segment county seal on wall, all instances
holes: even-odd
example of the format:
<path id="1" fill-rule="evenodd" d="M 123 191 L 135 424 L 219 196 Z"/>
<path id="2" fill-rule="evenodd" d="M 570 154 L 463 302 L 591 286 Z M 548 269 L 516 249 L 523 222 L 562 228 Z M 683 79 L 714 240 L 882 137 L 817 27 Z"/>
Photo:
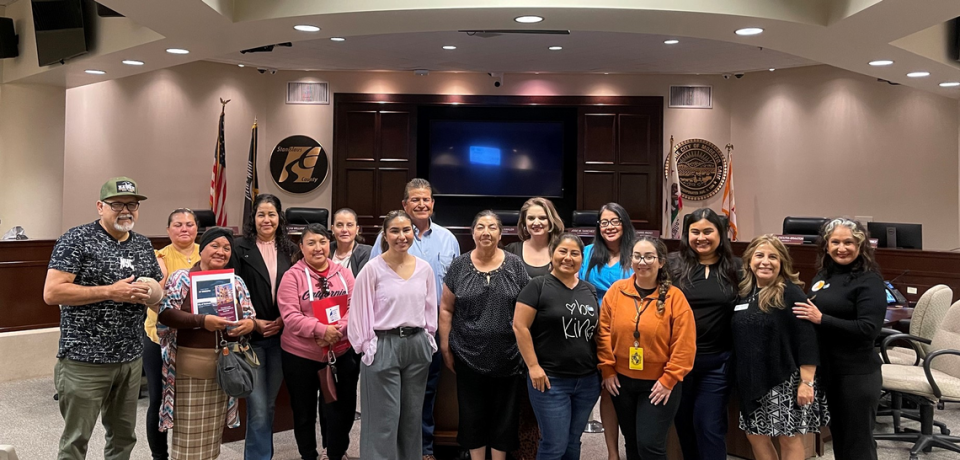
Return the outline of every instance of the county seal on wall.
<path id="1" fill-rule="evenodd" d="M 728 173 L 725 156 L 715 144 L 702 139 L 689 139 L 679 143 L 675 148 L 678 175 L 683 199 L 697 201 L 708 199 L 718 193 L 724 184 Z M 669 172 L 669 164 L 665 162 L 665 174 Z"/>

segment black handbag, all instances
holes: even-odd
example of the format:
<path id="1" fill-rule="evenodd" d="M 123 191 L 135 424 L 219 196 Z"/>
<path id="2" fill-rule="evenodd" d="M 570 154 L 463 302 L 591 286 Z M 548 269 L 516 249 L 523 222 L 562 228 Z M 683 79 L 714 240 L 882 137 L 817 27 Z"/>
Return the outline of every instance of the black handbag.
<path id="1" fill-rule="evenodd" d="M 219 350 L 217 362 L 217 383 L 228 396 L 239 398 L 248 397 L 253 391 L 256 385 L 256 370 L 260 364 L 256 355 L 245 336 L 241 336 L 238 342 L 228 342 L 218 330 L 217 335 L 219 339 Z"/>

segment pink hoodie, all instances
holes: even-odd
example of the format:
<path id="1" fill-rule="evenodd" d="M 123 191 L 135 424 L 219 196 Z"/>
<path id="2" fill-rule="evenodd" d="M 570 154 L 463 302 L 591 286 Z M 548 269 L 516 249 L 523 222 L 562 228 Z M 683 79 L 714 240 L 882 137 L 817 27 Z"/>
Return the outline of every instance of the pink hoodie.
<path id="1" fill-rule="evenodd" d="M 322 336 L 326 328 L 314 315 L 308 291 L 307 275 L 305 269 L 309 271 L 311 279 L 309 285 L 313 290 L 314 300 L 319 300 L 326 297 L 348 295 L 348 311 L 338 323 L 338 328 L 343 334 L 342 343 L 347 341 L 347 326 L 350 302 L 352 298 L 354 287 L 354 278 L 350 270 L 344 269 L 339 265 L 330 261 L 326 278 L 329 289 L 325 294 L 321 293 L 320 274 L 301 260 L 284 273 L 277 292 L 277 301 L 284 326 L 281 338 L 281 346 L 284 351 L 306 359 L 322 362 L 326 362 L 327 357 L 322 348 L 316 344 L 315 339 Z"/>

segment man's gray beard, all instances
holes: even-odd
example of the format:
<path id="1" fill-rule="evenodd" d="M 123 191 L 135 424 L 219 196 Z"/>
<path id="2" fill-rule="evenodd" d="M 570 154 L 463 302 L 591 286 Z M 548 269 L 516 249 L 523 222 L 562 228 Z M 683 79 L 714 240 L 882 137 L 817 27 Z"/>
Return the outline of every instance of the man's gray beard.
<path id="1" fill-rule="evenodd" d="M 134 227 L 135 223 L 132 219 L 126 224 L 122 224 L 119 218 L 113 225 L 115 229 L 120 232 L 127 232 L 131 231 Z"/>

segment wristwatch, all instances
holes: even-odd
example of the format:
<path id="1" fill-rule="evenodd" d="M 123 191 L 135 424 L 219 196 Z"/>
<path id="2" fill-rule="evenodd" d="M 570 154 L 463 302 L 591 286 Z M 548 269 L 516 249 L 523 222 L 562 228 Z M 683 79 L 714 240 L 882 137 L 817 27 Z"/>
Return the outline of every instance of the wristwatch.
<path id="1" fill-rule="evenodd" d="M 802 381 L 802 383 L 812 388 L 814 387 L 814 382 L 812 381 Z"/>

